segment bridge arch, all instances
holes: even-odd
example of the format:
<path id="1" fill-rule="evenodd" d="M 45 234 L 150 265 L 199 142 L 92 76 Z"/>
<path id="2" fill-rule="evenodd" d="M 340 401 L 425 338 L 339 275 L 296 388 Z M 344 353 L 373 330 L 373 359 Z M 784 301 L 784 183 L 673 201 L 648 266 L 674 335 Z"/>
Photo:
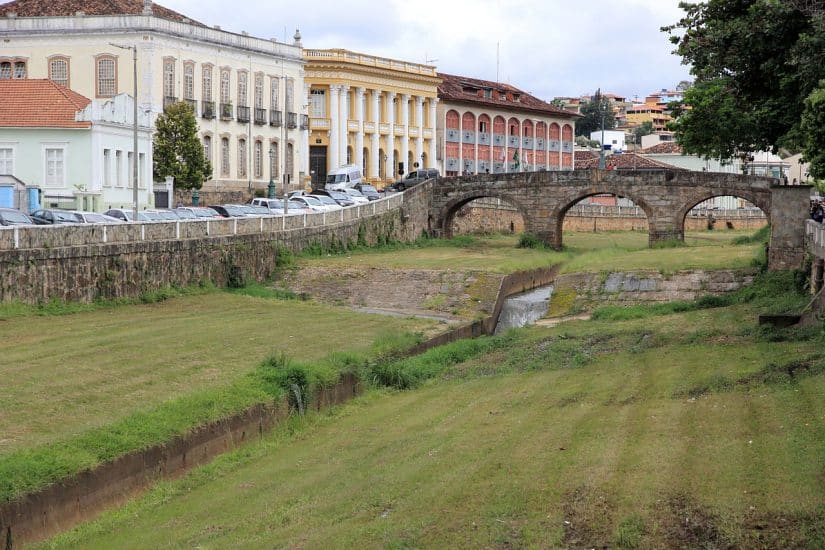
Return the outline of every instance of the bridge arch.
<path id="1" fill-rule="evenodd" d="M 758 207 L 766 216 L 770 223 L 771 213 L 771 204 L 770 195 L 755 192 L 745 189 L 738 189 L 736 190 L 717 191 L 711 190 L 702 190 L 691 194 L 676 213 L 676 217 L 677 221 L 683 222 L 688 213 L 699 204 L 709 199 L 722 196 L 731 196 L 744 199 Z"/>
<path id="2" fill-rule="evenodd" d="M 617 197 L 621 196 L 629 199 L 644 212 L 647 219 L 648 233 L 650 236 L 654 231 L 653 222 L 655 216 L 655 212 L 652 206 L 641 196 L 635 194 L 617 193 L 618 190 L 609 187 L 601 189 L 589 189 L 566 197 L 550 214 L 550 223 L 555 224 L 554 231 L 549 232 L 552 240 L 549 244 L 557 249 L 561 249 L 563 242 L 563 225 L 565 216 L 569 210 L 583 200 L 596 195 L 609 194 Z"/>
<path id="3" fill-rule="evenodd" d="M 466 205 L 478 199 L 491 198 L 498 199 L 507 204 L 515 208 L 520 215 L 525 225 L 525 230 L 531 233 L 530 219 L 527 207 L 520 201 L 508 193 L 503 193 L 492 190 L 480 190 L 472 192 L 450 201 L 445 204 L 442 210 L 441 221 L 441 233 L 445 238 L 449 238 L 453 237 L 453 229 L 457 213 Z"/>

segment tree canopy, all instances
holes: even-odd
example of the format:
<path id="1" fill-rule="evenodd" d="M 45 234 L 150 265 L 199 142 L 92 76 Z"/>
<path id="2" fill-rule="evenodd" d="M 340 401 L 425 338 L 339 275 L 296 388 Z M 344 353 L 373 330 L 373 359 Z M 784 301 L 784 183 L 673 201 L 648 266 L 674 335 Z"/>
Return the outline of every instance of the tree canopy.
<path id="1" fill-rule="evenodd" d="M 580 135 L 589 138 L 591 133 L 602 128 L 602 116 L 604 113 L 604 129 L 609 130 L 615 128 L 615 117 L 611 100 L 601 94 L 599 89 L 598 89 L 590 101 L 581 102 L 580 113 L 584 116 L 576 122 L 576 136 Z"/>
<path id="2" fill-rule="evenodd" d="M 677 117 L 673 125 L 678 140 L 685 151 L 708 157 L 730 158 L 738 154 L 759 150 L 776 150 L 780 147 L 799 151 L 804 143 L 802 123 L 805 100 L 825 77 L 825 15 L 804 9 L 805 3 L 786 0 L 710 0 L 698 3 L 679 2 L 686 15 L 677 23 L 662 29 L 670 34 L 676 50 L 696 78 L 694 86 L 686 90 L 683 103 L 689 107 L 675 112 Z"/>
<path id="3" fill-rule="evenodd" d="M 177 102 L 168 106 L 156 120 L 153 150 L 153 171 L 155 180 L 161 180 L 169 176 L 174 176 L 176 187 L 186 189 L 200 189 L 205 181 L 211 177 L 212 171 L 211 165 L 204 155 L 203 147 L 197 135 L 197 125 L 192 107 L 187 102 Z"/>

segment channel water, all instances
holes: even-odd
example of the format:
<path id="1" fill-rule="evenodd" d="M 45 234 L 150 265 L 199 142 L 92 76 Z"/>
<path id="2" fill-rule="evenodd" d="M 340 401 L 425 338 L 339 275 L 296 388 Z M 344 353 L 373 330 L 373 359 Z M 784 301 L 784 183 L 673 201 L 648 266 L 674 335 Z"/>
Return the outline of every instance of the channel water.
<path id="1" fill-rule="evenodd" d="M 554 286 L 548 285 L 509 297 L 504 302 L 495 330 L 495 334 L 500 334 L 511 328 L 522 327 L 533 323 L 544 316 L 548 310 Z"/>

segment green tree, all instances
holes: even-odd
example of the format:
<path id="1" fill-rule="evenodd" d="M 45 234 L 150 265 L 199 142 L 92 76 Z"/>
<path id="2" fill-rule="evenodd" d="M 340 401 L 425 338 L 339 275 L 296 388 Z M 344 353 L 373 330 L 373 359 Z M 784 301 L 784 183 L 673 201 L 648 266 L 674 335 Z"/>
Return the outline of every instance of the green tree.
<path id="1" fill-rule="evenodd" d="M 576 123 L 576 134 L 590 138 L 590 133 L 602 129 L 602 116 L 604 116 L 604 128 L 607 130 L 613 129 L 616 125 L 612 101 L 601 94 L 598 89 L 589 101 L 582 102 L 580 109 L 582 116 Z"/>
<path id="2" fill-rule="evenodd" d="M 177 102 L 166 107 L 163 114 L 156 119 L 153 152 L 153 172 L 155 180 L 161 181 L 168 176 L 174 176 L 176 187 L 184 189 L 200 189 L 205 181 L 211 177 L 212 168 L 204 153 L 203 147 L 197 135 L 197 125 L 192 107 L 187 102 Z"/>
<path id="3" fill-rule="evenodd" d="M 642 136 L 648 135 L 653 133 L 653 125 L 652 121 L 644 121 L 638 126 L 633 129 L 634 141 L 636 144 L 640 144 Z"/>
<path id="4" fill-rule="evenodd" d="M 801 129 L 804 141 L 802 150 L 805 161 L 810 163 L 809 175 L 819 181 L 817 187 L 822 188 L 822 182 L 825 178 L 825 80 L 821 80 L 819 87 L 806 98 L 801 123 Z"/>
<path id="5" fill-rule="evenodd" d="M 685 91 L 685 102 L 691 109 L 677 110 L 673 128 L 684 151 L 710 157 L 730 158 L 735 155 L 762 149 L 777 150 L 780 146 L 797 151 L 802 143 L 801 120 L 804 100 L 825 76 L 825 15 L 803 10 L 806 3 L 781 0 L 708 0 L 703 2 L 679 2 L 686 14 L 678 23 L 661 29 L 671 34 L 671 41 L 696 78 L 694 86 Z"/>

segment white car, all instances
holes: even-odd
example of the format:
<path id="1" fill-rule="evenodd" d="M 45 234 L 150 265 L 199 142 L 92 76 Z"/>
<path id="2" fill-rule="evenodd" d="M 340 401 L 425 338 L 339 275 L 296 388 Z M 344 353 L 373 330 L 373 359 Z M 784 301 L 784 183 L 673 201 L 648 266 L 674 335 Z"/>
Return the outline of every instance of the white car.
<path id="1" fill-rule="evenodd" d="M 324 205 L 319 199 L 315 197 L 305 196 L 299 196 L 289 199 L 292 201 L 298 202 L 304 204 L 315 212 L 327 212 L 337 210 L 341 208 L 338 204 L 336 209 L 329 205 Z"/>
<path id="2" fill-rule="evenodd" d="M 343 208 L 341 205 L 332 198 L 328 196 L 322 195 L 317 195 L 313 194 L 307 196 L 310 198 L 314 198 L 320 201 L 323 205 L 327 207 L 329 211 L 339 210 Z"/>
<path id="3" fill-rule="evenodd" d="M 370 202 L 368 198 L 365 196 L 358 190 L 354 188 L 346 188 L 341 190 L 342 192 L 347 194 L 356 204 L 366 204 Z"/>
<path id="4" fill-rule="evenodd" d="M 72 211 L 72 214 L 77 218 L 79 223 L 100 224 L 105 223 L 109 224 L 120 223 L 123 221 L 115 217 L 100 213 L 95 212 L 77 211 Z"/>

